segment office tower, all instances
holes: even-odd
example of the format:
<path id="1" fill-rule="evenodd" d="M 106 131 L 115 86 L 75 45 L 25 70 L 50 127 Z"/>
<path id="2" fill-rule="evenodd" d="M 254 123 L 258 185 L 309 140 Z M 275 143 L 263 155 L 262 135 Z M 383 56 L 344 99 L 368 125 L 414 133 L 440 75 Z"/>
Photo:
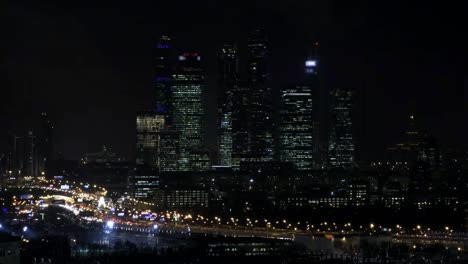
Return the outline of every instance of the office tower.
<path id="1" fill-rule="evenodd" d="M 352 99 L 352 92 L 338 89 L 331 92 L 331 121 L 328 156 L 329 156 L 329 166 L 333 168 L 351 169 L 354 165 L 354 145 L 352 131 L 352 121 L 351 117 Z"/>
<path id="2" fill-rule="evenodd" d="M 274 145 L 273 134 L 274 126 L 272 114 L 272 93 L 270 83 L 270 74 L 268 64 L 268 41 L 265 34 L 262 30 L 254 30 L 250 35 L 248 41 L 248 70 L 249 92 L 248 118 L 247 122 L 248 130 L 248 145 L 249 155 L 248 159 L 251 161 L 263 161 L 272 160 L 274 156 Z"/>
<path id="3" fill-rule="evenodd" d="M 201 151 L 191 151 L 189 154 L 189 170 L 192 171 L 206 171 L 210 170 L 211 166 L 210 156 L 208 151 L 204 151 L 200 150 Z"/>
<path id="4" fill-rule="evenodd" d="M 173 52 L 171 46 L 171 39 L 167 36 L 161 36 L 156 46 L 155 54 L 154 59 L 154 74 L 155 82 L 156 104 L 156 109 L 157 113 L 163 115 L 165 118 L 165 127 L 171 127 L 173 120 L 173 104 L 171 83 L 172 81 L 172 56 Z"/>
<path id="5" fill-rule="evenodd" d="M 233 145 L 232 134 L 233 95 L 233 91 L 237 76 L 238 66 L 238 60 L 237 49 L 235 45 L 224 45 L 219 58 L 219 69 L 218 108 L 218 134 L 219 156 L 219 164 L 223 166 L 232 166 L 232 149 Z"/>
<path id="6" fill-rule="evenodd" d="M 323 120 L 321 120 L 325 114 L 323 114 L 324 100 L 323 92 L 320 81 L 319 72 L 320 61 L 318 49 L 319 47 L 319 42 L 314 42 L 307 58 L 304 65 L 304 84 L 311 87 L 312 101 L 314 102 L 313 113 L 312 136 L 313 148 L 313 168 L 321 168 L 327 159 L 323 157 L 326 152 L 322 148 L 323 145 L 321 141 L 323 139 L 322 134 L 322 129 L 320 125 Z"/>
<path id="7" fill-rule="evenodd" d="M 153 194 L 160 186 L 160 178 L 157 171 L 152 168 L 138 168 L 135 170 L 130 172 L 129 179 L 129 188 L 133 193 L 133 197 L 140 199 L 144 199 L 149 200 L 154 198 Z"/>
<path id="8" fill-rule="evenodd" d="M 201 64 L 201 56 L 197 53 L 190 53 L 186 52 L 178 57 L 178 64 L 176 70 L 173 75 L 173 93 L 174 115 L 174 126 L 176 130 L 180 132 L 180 159 L 179 170 L 185 171 L 189 169 L 189 152 L 203 149 L 204 127 L 204 94 L 205 80 L 204 71 Z"/>
<path id="9" fill-rule="evenodd" d="M 25 169 L 21 171 L 23 176 L 37 177 L 39 175 L 38 160 L 38 155 L 37 136 L 33 133 L 32 129 L 31 131 L 28 131 L 28 134 L 26 138 L 24 146 L 25 150 L 25 154 L 24 158 L 25 160 L 24 165 L 25 163 Z"/>
<path id="10" fill-rule="evenodd" d="M 414 115 L 410 115 L 409 117 L 407 129 L 403 133 L 403 134 L 397 143 L 387 147 L 386 156 L 386 160 L 395 164 L 404 165 L 403 167 L 407 169 L 415 164 L 420 158 L 421 153 L 419 148 L 423 140 L 422 134 L 417 127 L 415 117 Z"/>
<path id="11" fill-rule="evenodd" d="M 41 115 L 41 128 L 39 131 L 39 170 L 41 176 L 51 177 L 54 175 L 51 175 L 52 171 L 51 167 L 52 163 L 53 153 L 53 125 L 47 113 L 43 112 Z"/>
<path id="12" fill-rule="evenodd" d="M 137 113 L 136 123 L 137 139 L 136 164 L 151 167 L 157 167 L 159 162 L 158 150 L 159 148 L 159 132 L 164 128 L 165 120 L 164 115 L 159 114 L 154 111 L 146 111 Z"/>
<path id="13" fill-rule="evenodd" d="M 162 130 L 159 134 L 159 172 L 178 171 L 179 169 L 180 145 L 179 132 L 172 130 Z"/>
<path id="14" fill-rule="evenodd" d="M 232 111 L 231 116 L 232 146 L 232 165 L 233 170 L 240 170 L 240 162 L 246 157 L 248 153 L 249 141 L 247 121 L 248 120 L 249 86 L 249 82 L 245 80 L 238 79 L 235 83 L 233 87 L 232 94 Z"/>
<path id="15" fill-rule="evenodd" d="M 313 144 L 312 95 L 311 87 L 306 85 L 299 85 L 295 87 L 283 89 L 281 92 L 281 112 L 280 135 L 280 155 L 281 161 L 292 163 L 297 170 L 311 170 L 313 165 Z"/>
<path id="16" fill-rule="evenodd" d="M 320 133 L 321 127 L 320 122 L 316 121 L 313 121 L 312 126 L 312 130 L 313 130 L 312 134 L 313 150 L 313 167 L 316 168 L 320 168 L 322 167 L 324 162 L 323 161 L 327 159 L 323 157 L 323 154 L 327 151 L 323 151 L 321 141 L 321 131 Z"/>

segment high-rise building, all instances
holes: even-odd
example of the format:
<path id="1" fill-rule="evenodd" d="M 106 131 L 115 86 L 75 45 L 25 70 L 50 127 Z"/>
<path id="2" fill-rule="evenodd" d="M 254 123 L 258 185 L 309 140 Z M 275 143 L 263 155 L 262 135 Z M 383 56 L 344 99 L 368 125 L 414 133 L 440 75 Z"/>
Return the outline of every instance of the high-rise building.
<path id="1" fill-rule="evenodd" d="M 189 155 L 189 162 L 190 162 L 189 166 L 189 170 L 192 171 L 206 171 L 210 170 L 211 166 L 210 158 L 209 153 L 208 151 L 191 151 Z"/>
<path id="2" fill-rule="evenodd" d="M 161 36 L 156 46 L 154 58 L 154 69 L 156 104 L 156 109 L 157 113 L 163 115 L 165 118 L 165 127 L 171 127 L 173 120 L 173 115 L 172 82 L 172 55 L 173 53 L 171 45 L 171 39 L 167 36 Z"/>
<path id="3" fill-rule="evenodd" d="M 355 150 L 353 138 L 351 113 L 352 109 L 352 92 L 338 89 L 331 93 L 332 98 L 331 107 L 331 123 L 328 153 L 329 163 L 330 168 L 336 168 L 349 169 L 353 167 L 355 163 L 354 158 L 354 150 Z"/>
<path id="4" fill-rule="evenodd" d="M 313 146 L 313 168 L 321 168 L 326 161 L 326 157 L 324 158 L 326 151 L 323 151 L 322 146 L 325 145 L 322 141 L 323 137 L 322 129 L 320 125 L 323 117 L 324 98 L 319 76 L 320 64 L 319 51 L 318 53 L 319 43 L 315 41 L 312 45 L 312 49 L 310 49 L 310 53 L 304 65 L 304 69 L 305 77 L 304 84 L 311 87 L 312 101 L 314 102 L 313 113 L 312 136 Z"/>
<path id="5" fill-rule="evenodd" d="M 51 172 L 52 174 L 51 164 L 52 166 L 53 152 L 53 125 L 47 113 L 43 112 L 41 115 L 41 127 L 39 135 L 39 170 L 41 176 L 52 177 Z"/>
<path id="6" fill-rule="evenodd" d="M 313 167 L 313 145 L 312 94 L 311 87 L 306 85 L 299 85 L 295 87 L 283 89 L 281 93 L 281 112 L 280 135 L 280 157 L 282 161 L 292 163 L 297 170 L 311 170 Z"/>
<path id="7" fill-rule="evenodd" d="M 203 148 L 204 130 L 204 101 L 205 77 L 203 68 L 201 62 L 201 56 L 197 53 L 186 53 L 181 54 L 178 58 L 178 64 L 176 70 L 173 75 L 173 93 L 174 115 L 174 126 L 176 130 L 180 132 L 180 159 L 179 170 L 189 170 L 189 157 L 190 151 L 195 151 Z"/>
<path id="8" fill-rule="evenodd" d="M 158 167 L 159 161 L 159 134 L 164 127 L 165 121 L 164 115 L 159 114 L 154 111 L 146 111 L 137 113 L 136 123 L 137 139 L 136 163 L 139 165 L 142 165 L 150 167 Z"/>
<path id="9" fill-rule="evenodd" d="M 160 172 L 177 171 L 179 170 L 180 146 L 180 135 L 178 131 L 172 130 L 162 130 L 159 134 L 159 168 Z"/>
<path id="10" fill-rule="evenodd" d="M 24 152 L 25 154 L 24 158 L 25 160 L 24 164 L 25 166 L 24 170 L 22 170 L 22 175 L 24 176 L 37 177 L 39 174 L 38 150 L 37 137 L 32 130 L 30 130 L 25 138 L 24 146 L 25 150 Z"/>
<path id="11" fill-rule="evenodd" d="M 268 42 L 266 35 L 262 30 L 255 30 L 251 32 L 248 41 L 248 73 L 249 89 L 248 118 L 247 122 L 248 132 L 248 147 L 249 155 L 248 159 L 251 161 L 265 161 L 272 160 L 274 156 L 274 143 L 273 136 L 274 126 L 272 113 L 273 109 L 272 100 L 272 93 L 270 83 L 269 57 Z"/>
<path id="12" fill-rule="evenodd" d="M 218 134 L 219 156 L 219 164 L 223 166 L 232 166 L 232 150 L 233 146 L 232 131 L 233 100 L 233 90 L 236 82 L 238 69 L 238 60 L 237 49 L 235 45 L 224 45 L 219 58 L 219 71 L 220 75 L 219 80 L 219 86 L 218 90 L 219 94 L 218 99 Z"/>
<path id="13" fill-rule="evenodd" d="M 231 165 L 234 170 L 240 170 L 240 162 L 245 159 L 248 153 L 249 142 L 248 139 L 248 129 L 247 122 L 248 118 L 249 90 L 249 82 L 245 80 L 237 80 L 233 87 L 231 104 L 232 102 L 231 123 L 231 127 L 232 135 L 231 133 L 232 143 L 232 161 Z"/>
<path id="14" fill-rule="evenodd" d="M 133 193 L 133 197 L 140 199 L 146 199 L 150 200 L 150 199 L 154 198 L 153 194 L 160 186 L 160 178 L 158 173 L 155 169 L 151 168 L 141 168 L 141 167 L 134 170 L 130 172 L 128 183 L 128 187 Z"/>

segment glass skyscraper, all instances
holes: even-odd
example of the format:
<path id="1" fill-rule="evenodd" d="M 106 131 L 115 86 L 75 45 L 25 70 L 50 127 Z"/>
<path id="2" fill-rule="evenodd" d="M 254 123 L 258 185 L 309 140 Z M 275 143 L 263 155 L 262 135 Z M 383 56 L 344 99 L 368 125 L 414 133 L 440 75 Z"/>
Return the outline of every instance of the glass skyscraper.
<path id="1" fill-rule="evenodd" d="M 156 46 L 156 49 L 154 57 L 154 73 L 155 83 L 156 105 L 156 109 L 157 113 L 164 115 L 165 119 L 165 127 L 171 127 L 173 120 L 173 115 L 172 82 L 172 57 L 173 53 L 171 45 L 171 39 L 167 36 L 161 36 Z"/>
<path id="2" fill-rule="evenodd" d="M 297 170 L 311 170 L 313 165 L 313 121 L 312 94 L 311 87 L 307 85 L 299 85 L 295 87 L 283 89 L 281 93 L 281 112 L 280 135 L 280 157 L 282 161 L 292 163 Z"/>
<path id="3" fill-rule="evenodd" d="M 352 93 L 351 91 L 336 89 L 331 94 L 331 123 L 328 154 L 329 160 L 329 166 L 333 168 L 351 169 L 354 165 L 354 152 L 355 150 L 352 131 L 352 121 L 351 117 L 352 103 Z"/>
<path id="4" fill-rule="evenodd" d="M 232 166 L 232 151 L 233 145 L 232 132 L 233 134 L 232 125 L 232 117 L 235 104 L 233 96 L 234 96 L 234 87 L 237 79 L 238 63 L 238 55 L 236 45 L 224 45 L 219 58 L 219 85 L 218 92 L 221 94 L 218 97 L 218 134 L 219 156 L 219 164 L 223 166 Z"/>
<path id="5" fill-rule="evenodd" d="M 249 143 L 248 139 L 249 139 L 247 122 L 249 117 L 248 104 L 249 106 L 249 81 L 238 79 L 235 83 L 232 90 L 232 101 L 231 99 L 232 106 L 231 119 L 232 141 L 232 164 L 233 170 L 239 170 L 241 160 L 245 159 L 248 153 Z"/>
<path id="6" fill-rule="evenodd" d="M 247 122 L 248 136 L 248 149 L 249 153 L 248 158 L 251 161 L 265 161 L 272 160 L 274 156 L 274 145 L 273 134 L 274 126 L 272 114 L 272 95 L 270 83 L 270 78 L 268 41 L 265 33 L 261 30 L 255 30 L 251 32 L 248 41 L 248 75 L 249 89 L 248 118 Z"/>
<path id="7" fill-rule="evenodd" d="M 174 129 L 180 133 L 180 157 L 179 170 L 189 170 L 190 152 L 199 150 L 203 148 L 204 130 L 204 100 L 205 78 L 204 71 L 201 64 L 201 56 L 197 53 L 182 53 L 178 58 L 178 63 L 176 71 L 172 74 L 174 115 Z"/>
<path id="8" fill-rule="evenodd" d="M 163 129 L 165 124 L 164 115 L 159 114 L 154 111 L 145 111 L 137 113 L 136 123 L 137 139 L 136 146 L 137 144 L 136 163 L 139 165 L 150 167 L 159 167 L 159 157 L 158 153 L 159 147 L 159 132 Z"/>

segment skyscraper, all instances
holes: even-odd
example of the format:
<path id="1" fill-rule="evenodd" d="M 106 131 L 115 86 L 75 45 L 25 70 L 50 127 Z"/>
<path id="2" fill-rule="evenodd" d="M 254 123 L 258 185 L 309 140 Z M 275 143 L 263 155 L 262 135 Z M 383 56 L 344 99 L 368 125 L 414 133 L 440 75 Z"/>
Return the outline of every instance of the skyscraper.
<path id="1" fill-rule="evenodd" d="M 159 161 L 159 157 L 158 153 L 159 147 L 159 135 L 160 131 L 164 128 L 165 120 L 165 116 L 158 113 L 154 111 L 146 111 L 137 113 L 136 124 L 137 138 L 137 142 L 136 163 L 139 165 L 143 165 L 149 167 L 158 167 Z"/>
<path id="2" fill-rule="evenodd" d="M 238 79 L 235 83 L 231 94 L 232 98 L 231 102 L 232 104 L 231 120 L 232 142 L 232 164 L 233 170 L 239 170 L 241 161 L 244 160 L 248 153 L 249 143 L 249 138 L 247 122 L 249 115 L 248 107 L 249 105 L 249 82 L 245 80 Z"/>
<path id="3" fill-rule="evenodd" d="M 265 33 L 261 30 L 255 30 L 251 32 L 248 41 L 248 71 L 249 91 L 248 118 L 247 122 L 248 130 L 248 147 L 249 155 L 248 159 L 251 161 L 265 161 L 272 160 L 274 156 L 274 145 L 273 134 L 274 126 L 272 114 L 272 95 L 270 83 L 269 60 L 268 41 Z"/>
<path id="4" fill-rule="evenodd" d="M 40 146 L 39 155 L 39 169 L 41 176 L 53 177 L 51 176 L 52 171 L 51 167 L 53 156 L 53 125 L 47 113 L 43 112 L 41 115 L 41 127 L 39 135 L 39 142 Z"/>
<path id="5" fill-rule="evenodd" d="M 156 110 L 158 114 L 164 115 L 165 119 L 165 127 L 171 127 L 173 120 L 173 103 L 172 94 L 173 92 L 171 87 L 172 85 L 172 56 L 171 39 L 167 36 L 161 36 L 156 46 L 154 58 L 154 69 L 156 104 Z"/>
<path id="6" fill-rule="evenodd" d="M 312 95 L 311 87 L 306 85 L 299 85 L 295 87 L 283 89 L 281 93 L 281 111 L 280 134 L 280 157 L 282 161 L 291 162 L 297 170 L 311 170 L 313 163 L 313 144 Z"/>
<path id="7" fill-rule="evenodd" d="M 174 171 L 178 171 L 179 166 L 180 150 L 180 141 L 179 132 L 174 130 L 170 130 L 164 129 L 159 134 L 159 150 L 158 154 L 159 158 L 159 172 Z"/>
<path id="8" fill-rule="evenodd" d="M 180 132 L 180 159 L 179 170 L 189 170 L 189 157 L 190 151 L 195 151 L 203 148 L 204 130 L 204 98 L 205 80 L 204 71 L 201 64 L 201 56 L 197 53 L 190 53 L 186 52 L 178 57 L 178 63 L 177 68 L 173 75 L 173 93 L 174 115 L 174 126 L 176 130 Z"/>
<path id="9" fill-rule="evenodd" d="M 25 149 L 25 169 L 23 172 L 23 176 L 37 177 L 39 175 L 38 160 L 38 152 L 37 137 L 31 129 L 29 132 L 28 130 L 27 140 L 26 140 L 24 145 Z"/>
<path id="10" fill-rule="evenodd" d="M 352 92 L 338 89 L 331 93 L 332 98 L 331 107 L 331 122 L 328 154 L 330 167 L 334 168 L 351 169 L 354 165 L 354 144 L 352 130 L 351 107 L 352 109 Z"/>
<path id="11" fill-rule="evenodd" d="M 313 112 L 313 125 L 312 123 L 313 134 L 312 138 L 313 144 L 313 168 L 322 168 L 326 162 L 326 150 L 323 150 L 323 146 L 328 147 L 327 144 L 323 144 L 323 133 L 321 124 L 323 124 L 323 118 L 327 116 L 324 112 L 328 112 L 328 110 L 324 110 L 325 104 L 325 98 L 320 80 L 320 67 L 319 46 L 319 42 L 314 42 L 308 58 L 305 62 L 305 84 L 311 87 L 312 99 L 314 103 Z"/>
<path id="12" fill-rule="evenodd" d="M 233 145 L 232 132 L 232 119 L 234 102 L 233 101 L 233 90 L 237 78 L 238 64 L 237 49 L 235 45 L 224 45 L 219 58 L 219 71 L 220 75 L 219 79 L 218 98 L 218 134 L 219 156 L 219 164 L 225 166 L 232 166 L 232 151 Z"/>

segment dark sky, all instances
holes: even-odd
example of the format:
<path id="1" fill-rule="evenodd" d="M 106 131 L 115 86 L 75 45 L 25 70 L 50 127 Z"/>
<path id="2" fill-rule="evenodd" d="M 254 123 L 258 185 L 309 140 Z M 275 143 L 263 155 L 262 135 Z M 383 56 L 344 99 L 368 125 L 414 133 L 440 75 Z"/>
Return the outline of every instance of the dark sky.
<path id="1" fill-rule="evenodd" d="M 429 1 L 411 4 L 394 1 L 233 1 L 99 1 L 39 1 L 23 2 L 11 0 L 6 2 L 5 27 L 1 48 L 5 52 L 1 87 L 0 120 L 2 124 L 0 152 L 8 146 L 11 133 L 25 133 L 21 130 L 31 126 L 40 112 L 47 111 L 56 125 L 56 150 L 64 153 L 66 158 L 79 158 L 83 153 L 96 151 L 105 144 L 121 155 L 131 157 L 134 151 L 134 120 L 136 111 L 151 107 L 153 90 L 152 75 L 152 57 L 155 41 L 160 34 L 170 34 L 180 49 L 200 50 L 204 57 L 208 73 L 207 112 L 208 138 L 214 138 L 214 127 L 216 88 L 216 55 L 222 43 L 238 42 L 242 46 L 250 29 L 260 26 L 270 33 L 274 89 L 296 82 L 301 77 L 303 61 L 313 42 L 317 40 L 321 43 L 322 82 L 325 89 L 346 88 L 356 92 L 355 125 L 359 156 L 365 159 L 381 154 L 386 145 L 396 141 L 404 128 L 409 114 L 414 113 L 423 129 L 437 137 L 444 146 L 466 146 L 468 142 L 468 110 L 466 73 L 464 68 L 466 53 L 462 24 L 463 6 L 431 5 Z"/>

